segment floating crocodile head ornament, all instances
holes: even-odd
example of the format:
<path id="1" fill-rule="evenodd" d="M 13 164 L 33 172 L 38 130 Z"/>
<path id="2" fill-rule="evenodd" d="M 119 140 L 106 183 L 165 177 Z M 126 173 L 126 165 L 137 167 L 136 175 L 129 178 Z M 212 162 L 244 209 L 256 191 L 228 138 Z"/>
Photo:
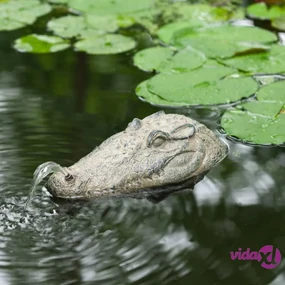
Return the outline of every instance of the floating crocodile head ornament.
<path id="1" fill-rule="evenodd" d="M 66 168 L 64 172 L 56 172 L 49 178 L 47 187 L 54 196 L 65 198 L 87 199 L 138 194 L 149 195 L 160 192 L 164 189 L 177 189 L 177 185 L 181 185 L 189 181 L 193 184 L 197 183 L 211 168 L 226 156 L 228 149 L 227 145 L 218 139 L 213 132 L 203 125 L 183 115 L 173 114 L 166 114 L 161 111 L 145 118 L 142 120 L 134 119 L 125 130 L 112 136 L 89 154 L 70 167 Z"/>

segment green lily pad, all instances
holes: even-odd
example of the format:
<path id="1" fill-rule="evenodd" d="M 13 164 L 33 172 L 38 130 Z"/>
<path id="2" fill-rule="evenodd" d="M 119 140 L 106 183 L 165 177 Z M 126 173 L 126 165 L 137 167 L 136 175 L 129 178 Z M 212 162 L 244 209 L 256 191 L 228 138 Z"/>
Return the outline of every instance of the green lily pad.
<path id="1" fill-rule="evenodd" d="M 284 115 L 285 95 L 284 91 L 285 85 L 285 81 L 279 81 L 264 86 L 257 92 L 256 101 L 247 102 L 239 105 L 234 109 L 226 111 L 223 116 L 221 121 L 221 125 L 226 133 L 231 137 L 235 137 L 243 141 L 258 144 L 277 144 L 277 145 L 285 143 L 285 113 Z"/>
<path id="2" fill-rule="evenodd" d="M 173 34 L 177 31 L 184 28 L 194 28 L 206 26 L 213 23 L 220 21 L 227 21 L 230 17 L 230 10 L 220 7 L 213 7 L 209 5 L 204 4 L 200 4 L 190 5 L 184 2 L 179 2 L 171 5 L 167 8 L 164 17 L 168 18 L 166 22 L 172 21 L 174 22 L 165 25 L 160 28 L 157 33 L 159 38 L 166 43 L 170 43 Z M 166 15 L 170 13 L 174 14 L 172 16 Z"/>
<path id="3" fill-rule="evenodd" d="M 14 0 L 10 0 L 0 4 L 0 31 L 8 31 L 18 29 L 34 23 L 37 18 L 50 12 L 52 8 L 49 4 L 42 3 L 37 0 L 28 0 L 24 1 Z"/>
<path id="4" fill-rule="evenodd" d="M 158 96 L 150 92 L 147 87 L 148 81 L 148 80 L 142 82 L 137 86 L 135 91 L 137 95 L 138 96 L 144 101 L 148 102 L 153 105 L 157 106 L 166 107 L 177 107 L 186 106 L 189 104 L 182 102 L 170 102 L 161 98 Z"/>
<path id="5" fill-rule="evenodd" d="M 189 21 L 190 26 L 203 26 L 210 23 L 221 21 L 225 21 L 229 20 L 231 16 L 231 12 L 227 9 L 222 7 L 215 7 L 210 5 L 204 4 L 190 4 L 186 2 L 176 2 L 172 4 L 168 4 L 164 11 L 163 16 L 164 22 L 173 22 L 178 20 L 181 21 Z"/>
<path id="6" fill-rule="evenodd" d="M 166 43 L 170 43 L 173 33 L 184 28 L 191 28 L 191 26 L 189 22 L 187 21 L 182 21 L 180 22 L 176 22 L 165 25 L 160 28 L 157 33 L 159 39 Z"/>
<path id="7" fill-rule="evenodd" d="M 169 74 L 159 74 L 155 76 L 138 86 L 136 91 L 137 95 L 154 104 L 166 106 L 174 106 L 207 105 L 226 104 L 238 101 L 254 94 L 258 90 L 258 85 L 256 81 L 250 77 L 242 78 L 226 78 L 221 80 L 219 79 L 235 72 L 234 70 L 223 67 L 214 66 L 216 67 L 202 67 L 187 73 Z"/>
<path id="8" fill-rule="evenodd" d="M 105 32 L 93 29 L 88 28 L 83 30 L 82 30 L 79 35 L 79 38 L 82 39 L 97 38 L 95 37 L 101 36 L 107 33 Z"/>
<path id="9" fill-rule="evenodd" d="M 100 16 L 87 14 L 84 16 L 74 16 L 70 15 L 51 20 L 48 23 L 48 28 L 55 34 L 62 37 L 66 38 L 79 37 L 77 36 L 85 37 L 93 35 L 97 36 L 98 35 L 110 32 L 115 32 L 118 28 L 117 21 L 116 17 L 112 16 Z"/>
<path id="10" fill-rule="evenodd" d="M 256 3 L 251 5 L 247 7 L 247 15 L 252 18 L 257 19 L 265 20 L 277 18 L 282 16 L 285 15 L 285 6 L 279 6 L 275 5 L 271 7 L 269 7 L 263 2 L 259 3 Z"/>
<path id="11" fill-rule="evenodd" d="M 219 79 L 235 72 L 235 70 L 227 68 L 226 67 L 217 65 L 216 62 L 209 61 L 205 63 L 204 67 L 198 69 L 187 73 L 175 74 L 159 74 L 155 76 L 150 79 L 139 84 L 136 89 L 136 94 L 145 101 L 157 106 L 173 107 L 184 106 L 189 106 L 190 104 L 182 101 L 176 102 L 163 99 L 159 94 L 164 94 L 164 93 L 168 92 L 169 81 L 171 86 L 174 81 L 175 85 L 171 91 L 174 95 L 181 86 L 188 93 L 187 89 L 192 90 L 194 85 L 199 84 L 207 80 L 214 81 Z M 158 94 L 154 93 L 151 89 L 154 85 L 154 91 L 160 93 Z M 155 86 L 160 87 L 159 89 L 155 88 Z M 183 86 L 186 84 L 188 86 Z"/>
<path id="12" fill-rule="evenodd" d="M 155 70 L 161 72 L 187 72 L 191 70 L 195 69 L 201 66 L 206 60 L 205 55 L 200 52 L 190 48 L 185 49 L 178 52 L 172 57 L 174 51 L 172 49 L 164 47 L 155 47 L 143 50 L 137 53 L 134 57 L 134 64 L 141 69 L 146 71 L 150 71 Z"/>
<path id="13" fill-rule="evenodd" d="M 149 91 L 157 95 L 163 99 L 172 102 L 184 102 L 190 105 L 206 105 L 227 104 L 235 102 L 253 95 L 258 89 L 258 85 L 254 79 L 250 78 L 232 78 L 210 82 L 206 81 L 200 83 L 192 86 L 188 83 L 185 83 L 179 86 L 169 78 L 168 88 L 168 92 L 159 92 L 161 88 L 154 84 L 152 80 L 149 81 L 148 86 Z"/>
<path id="14" fill-rule="evenodd" d="M 225 76 L 235 73 L 235 69 L 224 67 L 201 67 L 201 68 L 186 73 L 172 74 L 159 74 L 155 76 L 148 80 L 148 88 L 151 92 L 160 96 L 167 93 L 172 97 L 179 92 L 184 92 L 186 93 L 192 90 L 193 86 L 200 84 L 204 82 L 209 82 L 216 81 Z"/>
<path id="15" fill-rule="evenodd" d="M 239 109 L 227 110 L 222 117 L 221 124 L 226 134 L 232 137 L 235 137 L 245 142 L 257 144 L 274 144 L 279 145 L 285 143 L 285 114 L 280 114 L 275 117 L 267 116 L 247 111 L 237 110 Z"/>
<path id="16" fill-rule="evenodd" d="M 219 67 L 223 68 L 226 66 L 217 61 L 213 59 L 209 59 L 204 63 L 203 67 L 206 68 L 221 68 Z M 237 72 L 237 70 L 233 69 L 232 68 L 232 73 L 235 72 Z"/>
<path id="17" fill-rule="evenodd" d="M 243 71 L 254 73 L 285 73 L 285 46 L 277 45 L 272 45 L 270 51 L 264 52 L 239 56 L 233 58 L 221 60 L 223 61 L 221 62 L 231 67 L 236 68 Z"/>
<path id="18" fill-rule="evenodd" d="M 181 21 L 177 20 L 177 21 L 166 24 L 160 27 L 157 32 L 158 38 L 162 41 L 168 44 L 170 44 L 174 32 L 178 31 L 182 29 L 188 28 L 192 28 L 188 21 Z M 199 24 L 198 27 L 200 27 Z"/>
<path id="19" fill-rule="evenodd" d="M 57 35 L 66 38 L 77 37 L 86 27 L 86 25 L 84 17 L 80 16 L 73 16 L 70 15 L 62 17 L 56 19 L 50 20 L 47 25 L 48 29 Z"/>
<path id="20" fill-rule="evenodd" d="M 240 107 L 252 113 L 260 114 L 261 115 L 273 117 L 277 115 L 281 110 L 283 107 L 283 102 L 279 101 L 250 101 L 252 102 L 247 102 L 239 105 L 238 107 Z"/>
<path id="21" fill-rule="evenodd" d="M 257 98 L 259 101 L 264 100 L 272 100 L 284 102 L 283 103 L 285 107 L 285 91 L 284 93 L 285 87 L 285 81 L 283 80 L 281 81 L 275 82 L 265 86 L 261 88 L 260 89 L 257 93 Z"/>
<path id="22" fill-rule="evenodd" d="M 106 35 L 87 38 L 77 42 L 74 47 L 79 51 L 83 51 L 90 54 L 115 54 L 124 52 L 128 51 L 132 49 L 136 46 L 136 42 L 131 38 L 121 35 L 115 35 L 110 34 Z"/>
<path id="23" fill-rule="evenodd" d="M 274 27 L 279 30 L 285 31 L 285 16 L 281 16 L 283 17 L 274 18 L 271 23 L 273 27 Z"/>
<path id="24" fill-rule="evenodd" d="M 91 0 L 69 0 L 69 7 L 86 13 L 90 13 L 103 16 L 105 15 L 118 14 L 124 14 L 144 10 L 150 9 L 153 5 L 153 0 L 142 0 L 138 1 L 130 0 L 95 0 L 97 1 Z"/>
<path id="25" fill-rule="evenodd" d="M 58 4 L 58 3 L 61 4 L 65 4 L 69 2 L 71 0 L 48 0 L 48 2 Z"/>
<path id="26" fill-rule="evenodd" d="M 34 34 L 30 34 L 30 35 L 25 36 L 16 40 L 14 44 L 14 48 L 19 51 L 21 52 L 40 53 L 51 53 L 60 51 L 68 48 L 70 45 L 69 41 L 63 39 L 58 37 Z"/>
<path id="27" fill-rule="evenodd" d="M 179 73 L 184 72 L 188 72 L 199 67 L 203 65 L 203 64 L 206 60 L 206 58 L 204 54 L 194 49 L 188 47 L 188 48 L 185 49 L 180 51 L 170 58 L 166 59 L 166 60 L 161 62 L 157 69 L 160 72 L 173 72 Z"/>
<path id="28" fill-rule="evenodd" d="M 150 71 L 157 70 L 161 63 L 162 62 L 171 57 L 174 52 L 172 49 L 165 47 L 151 47 L 153 48 L 148 48 L 141 51 L 135 54 L 134 59 L 134 65 L 141 69 L 145 71 Z"/>
<path id="29" fill-rule="evenodd" d="M 264 44 L 277 41 L 276 35 L 271 32 L 255 27 L 233 26 L 225 25 L 207 28 L 186 28 L 173 33 L 172 42 L 178 48 L 190 46 L 202 52 L 207 56 L 211 58 L 225 58 L 230 57 L 236 54 L 258 49 L 261 50 L 270 48 Z"/>
<path id="30" fill-rule="evenodd" d="M 90 14 L 86 14 L 85 19 L 86 17 L 86 22 L 88 27 L 96 30 L 110 33 L 111 32 L 115 32 L 119 27 L 117 23 L 117 17 L 112 15 L 100 16 Z"/>

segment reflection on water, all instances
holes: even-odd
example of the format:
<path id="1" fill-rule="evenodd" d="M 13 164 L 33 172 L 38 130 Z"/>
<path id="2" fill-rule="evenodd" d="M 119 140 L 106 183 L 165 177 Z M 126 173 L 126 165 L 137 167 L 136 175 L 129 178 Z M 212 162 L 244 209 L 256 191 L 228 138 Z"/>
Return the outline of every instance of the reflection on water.
<path id="1" fill-rule="evenodd" d="M 272 270 L 263 269 L 258 262 L 250 261 L 231 261 L 229 253 L 241 247 L 256 250 L 267 244 L 277 246 L 285 256 L 285 205 L 284 148 L 261 148 L 229 143 L 231 150 L 229 156 L 215 168 L 195 187 L 195 191 L 172 196 L 160 203 L 155 205 L 145 200 L 125 199 L 101 200 L 83 204 L 69 204 L 51 199 L 44 187 L 39 186 L 28 212 L 23 211 L 34 170 L 43 162 L 52 160 L 63 166 L 69 166 L 87 153 L 109 136 L 125 128 L 127 123 L 135 117 L 142 118 L 158 110 L 140 101 L 133 94 L 134 87 L 147 76 L 131 66 L 129 55 L 93 57 L 66 51 L 57 55 L 39 56 L 16 54 L 2 39 L 0 53 L 0 236 L 0 284 L 91 284 L 261 284 L 280 285 L 285 283 L 284 269 L 285 265 L 283 259 L 279 266 Z M 219 116 L 219 110 L 179 110 L 214 129 Z"/>

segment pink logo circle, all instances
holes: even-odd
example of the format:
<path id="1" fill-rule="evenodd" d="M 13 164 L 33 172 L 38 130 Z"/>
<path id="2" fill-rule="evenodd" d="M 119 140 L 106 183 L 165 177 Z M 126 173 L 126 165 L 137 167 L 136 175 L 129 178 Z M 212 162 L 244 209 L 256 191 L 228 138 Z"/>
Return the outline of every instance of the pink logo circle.
<path id="1" fill-rule="evenodd" d="M 272 245 L 266 245 L 259 249 L 259 257 L 258 261 L 260 262 L 262 267 L 268 269 L 272 269 L 276 267 L 280 264 L 281 260 L 281 254 L 278 248 L 277 248 Z"/>

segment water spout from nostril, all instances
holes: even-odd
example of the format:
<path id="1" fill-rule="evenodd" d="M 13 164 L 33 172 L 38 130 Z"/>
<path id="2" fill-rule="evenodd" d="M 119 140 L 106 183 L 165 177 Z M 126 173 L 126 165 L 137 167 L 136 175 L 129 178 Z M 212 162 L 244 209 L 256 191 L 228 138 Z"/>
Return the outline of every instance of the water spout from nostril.
<path id="1" fill-rule="evenodd" d="M 38 166 L 34 173 L 32 182 L 31 186 L 31 190 L 26 201 L 25 208 L 25 212 L 29 206 L 32 199 L 35 193 L 36 189 L 36 188 L 42 181 L 42 180 L 50 174 L 56 172 L 60 171 L 64 173 L 68 172 L 67 171 L 66 168 L 62 167 L 58 164 L 54 162 L 46 162 Z"/>

